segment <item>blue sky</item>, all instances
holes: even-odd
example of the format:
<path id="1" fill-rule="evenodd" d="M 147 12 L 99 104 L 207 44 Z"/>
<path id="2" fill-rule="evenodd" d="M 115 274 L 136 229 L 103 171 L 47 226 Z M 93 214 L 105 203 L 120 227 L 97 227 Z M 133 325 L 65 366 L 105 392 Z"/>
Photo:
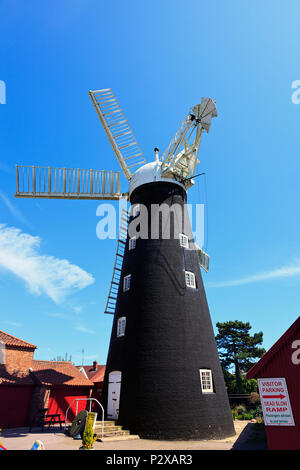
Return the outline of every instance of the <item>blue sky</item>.
<path id="1" fill-rule="evenodd" d="M 213 323 L 236 319 L 250 322 L 254 332 L 263 330 L 264 346 L 267 350 L 299 315 L 300 307 L 299 131 L 300 106 L 292 103 L 292 82 L 300 78 L 299 35 L 300 6 L 298 1 L 217 0 L 206 2 L 198 0 L 171 0 L 142 2 L 133 0 L 108 2 L 96 0 L 1 0 L 0 5 L 0 79 L 6 84 L 6 103 L 0 107 L 0 329 L 38 345 L 35 358 L 46 359 L 71 353 L 73 362 L 80 363 L 84 347 L 86 363 L 95 360 L 105 364 L 112 320 L 104 311 L 112 271 L 116 245 L 114 240 L 101 241 L 96 237 L 97 201 L 15 200 L 15 164 L 118 170 L 118 165 L 88 96 L 89 89 L 112 88 L 118 99 L 148 161 L 152 160 L 154 145 L 164 151 L 191 107 L 206 95 L 216 100 L 219 114 L 201 143 L 199 172 L 206 172 L 207 198 L 202 177 L 189 192 L 189 203 L 206 203 L 206 248 L 211 257 L 210 272 L 203 275 Z M 25 272 L 23 268 L 33 256 L 36 263 Z"/>

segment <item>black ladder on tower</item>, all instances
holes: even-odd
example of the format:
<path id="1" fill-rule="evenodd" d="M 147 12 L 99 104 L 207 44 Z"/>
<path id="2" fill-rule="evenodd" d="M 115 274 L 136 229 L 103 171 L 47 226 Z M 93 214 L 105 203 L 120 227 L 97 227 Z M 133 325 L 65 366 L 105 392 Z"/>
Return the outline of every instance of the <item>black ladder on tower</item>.
<path id="1" fill-rule="evenodd" d="M 119 286 L 121 279 L 121 273 L 126 243 L 129 218 L 128 210 L 122 209 L 120 220 L 119 235 L 117 244 L 117 248 L 112 278 L 106 306 L 104 313 L 113 314 L 115 313 L 118 292 Z"/>

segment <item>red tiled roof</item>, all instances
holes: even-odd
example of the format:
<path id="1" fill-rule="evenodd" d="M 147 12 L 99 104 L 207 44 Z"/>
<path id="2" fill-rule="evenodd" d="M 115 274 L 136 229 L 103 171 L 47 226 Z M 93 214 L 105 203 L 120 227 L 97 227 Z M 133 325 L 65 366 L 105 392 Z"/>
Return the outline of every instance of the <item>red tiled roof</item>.
<path id="1" fill-rule="evenodd" d="M 267 363 L 271 361 L 273 357 L 296 332 L 300 330 L 300 315 L 297 319 L 288 329 L 261 358 L 248 372 L 246 375 L 247 379 L 255 378 L 259 372 Z"/>
<path id="2" fill-rule="evenodd" d="M 89 366 L 77 366 L 79 370 L 83 368 L 88 378 L 94 383 L 99 382 L 103 382 L 104 380 L 105 370 L 106 366 L 104 365 L 97 365 L 97 369 L 95 370 L 93 365 Z"/>
<path id="3" fill-rule="evenodd" d="M 8 334 L 3 331 L 0 330 L 0 342 L 4 343 L 7 346 L 13 346 L 20 347 L 26 349 L 34 349 L 38 348 L 36 346 L 29 343 L 13 336 Z"/>
<path id="4" fill-rule="evenodd" d="M 76 386 L 86 386 L 93 387 L 93 382 L 87 379 L 71 362 L 63 361 L 62 362 L 56 361 L 52 361 L 32 360 L 32 372 L 36 380 L 41 383 L 45 385 L 53 385 Z"/>

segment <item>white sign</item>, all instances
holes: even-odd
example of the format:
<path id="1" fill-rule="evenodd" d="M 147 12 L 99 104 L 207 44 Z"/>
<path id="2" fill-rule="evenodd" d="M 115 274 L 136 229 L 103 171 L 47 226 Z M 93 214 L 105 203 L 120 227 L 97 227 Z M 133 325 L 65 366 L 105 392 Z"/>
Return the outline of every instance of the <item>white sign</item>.
<path id="1" fill-rule="evenodd" d="M 260 378 L 258 381 L 259 390 L 265 425 L 272 426 L 295 426 L 291 407 L 287 388 L 285 378 Z"/>

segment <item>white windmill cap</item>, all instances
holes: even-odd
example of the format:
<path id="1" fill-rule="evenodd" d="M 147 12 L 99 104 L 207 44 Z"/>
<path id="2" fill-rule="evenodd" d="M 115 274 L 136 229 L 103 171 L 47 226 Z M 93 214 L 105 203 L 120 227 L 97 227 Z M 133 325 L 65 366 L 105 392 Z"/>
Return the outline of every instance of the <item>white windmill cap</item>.
<path id="1" fill-rule="evenodd" d="M 185 190 L 185 185 L 171 177 L 166 178 L 162 177 L 161 170 L 161 161 L 155 161 L 146 164 L 141 167 L 132 175 L 129 186 L 129 195 L 131 195 L 134 190 L 138 187 L 148 183 L 159 182 L 170 182 L 174 184 L 177 184 Z"/>

